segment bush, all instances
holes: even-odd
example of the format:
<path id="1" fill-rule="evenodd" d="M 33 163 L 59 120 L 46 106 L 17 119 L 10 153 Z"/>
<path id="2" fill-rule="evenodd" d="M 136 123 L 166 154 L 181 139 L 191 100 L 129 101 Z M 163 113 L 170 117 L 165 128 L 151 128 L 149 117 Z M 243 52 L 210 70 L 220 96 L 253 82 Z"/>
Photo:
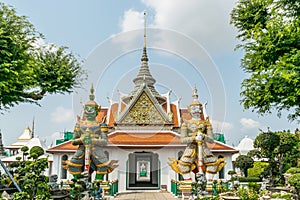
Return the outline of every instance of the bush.
<path id="1" fill-rule="evenodd" d="M 259 192 L 260 187 L 261 189 L 261 184 L 257 184 L 256 182 L 249 182 L 248 186 L 250 190 L 251 189 L 257 192 Z"/>
<path id="2" fill-rule="evenodd" d="M 238 191 L 238 196 L 239 196 L 241 200 L 255 200 L 259 199 L 259 196 L 256 191 L 250 189 L 240 188 Z"/>
<path id="3" fill-rule="evenodd" d="M 281 199 L 290 200 L 292 199 L 292 195 L 288 193 L 289 194 L 285 194 L 275 193 L 274 195 L 273 193 L 271 197 L 273 198 L 277 198 Z"/>
<path id="4" fill-rule="evenodd" d="M 269 164 L 265 162 L 261 162 L 258 161 L 254 162 L 254 164 L 253 168 L 249 168 L 248 171 L 248 177 L 261 177 L 263 172 L 265 171 L 265 169 Z"/>
<path id="5" fill-rule="evenodd" d="M 239 181 L 242 182 L 260 182 L 261 180 L 261 178 L 257 177 L 239 177 Z"/>
<path id="6" fill-rule="evenodd" d="M 218 194 L 226 192 L 226 187 L 223 185 L 218 184 L 217 186 L 217 190 Z"/>
<path id="7" fill-rule="evenodd" d="M 300 173 L 300 168 L 293 167 L 289 169 L 285 172 L 288 174 L 293 174 Z"/>
<path id="8" fill-rule="evenodd" d="M 219 197 L 204 197 L 202 198 L 197 198 L 194 200 L 219 200 Z"/>
<path id="9" fill-rule="evenodd" d="M 233 170 L 229 170 L 228 173 L 228 175 L 233 175 L 237 173 Z"/>
<path id="10" fill-rule="evenodd" d="M 42 155 L 44 155 L 44 149 L 42 147 L 38 146 L 33 146 L 30 150 L 30 157 L 33 157 L 31 158 L 36 159 Z"/>
<path id="11" fill-rule="evenodd" d="M 299 194 L 300 188 L 300 173 L 295 173 L 297 174 L 293 174 L 290 178 L 289 176 L 288 182 L 291 186 L 295 187 L 295 188 L 298 192 Z"/>

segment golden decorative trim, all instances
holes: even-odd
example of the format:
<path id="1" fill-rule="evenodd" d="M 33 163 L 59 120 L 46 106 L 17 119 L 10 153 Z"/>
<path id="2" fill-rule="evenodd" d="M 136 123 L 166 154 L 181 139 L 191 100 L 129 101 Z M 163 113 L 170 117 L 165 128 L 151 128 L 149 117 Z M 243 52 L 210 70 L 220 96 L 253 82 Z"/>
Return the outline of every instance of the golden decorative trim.
<path id="1" fill-rule="evenodd" d="M 187 166 L 191 166 L 191 163 L 184 162 L 180 160 L 177 161 L 177 162 L 182 165 Z"/>
<path id="2" fill-rule="evenodd" d="M 110 161 L 106 161 L 106 162 L 95 165 L 98 167 L 101 167 L 106 166 L 110 164 Z"/>
<path id="3" fill-rule="evenodd" d="M 196 154 L 196 149 L 193 149 L 193 150 L 190 156 L 186 156 L 191 158 L 194 157 Z"/>
<path id="4" fill-rule="evenodd" d="M 82 165 L 84 164 L 79 164 L 73 163 L 69 161 L 70 162 L 65 163 L 69 166 L 80 167 L 84 166 Z"/>
<path id="5" fill-rule="evenodd" d="M 164 121 L 162 117 L 158 111 L 155 106 L 145 92 L 144 91 L 137 101 L 123 120 L 122 123 L 127 123 L 146 124 L 164 124 Z"/>
<path id="6" fill-rule="evenodd" d="M 79 158 L 80 159 L 84 157 L 85 155 L 85 153 L 81 154 L 83 155 L 77 156 L 75 154 L 74 158 Z"/>
<path id="7" fill-rule="evenodd" d="M 96 171 L 96 174 L 107 174 L 109 172 L 106 171 L 102 172 Z"/>
<path id="8" fill-rule="evenodd" d="M 108 127 L 106 126 L 101 126 L 100 129 L 102 132 L 108 132 Z"/>
<path id="9" fill-rule="evenodd" d="M 69 171 L 70 174 L 75 175 L 81 174 L 81 172 L 73 172 Z"/>
<path id="10" fill-rule="evenodd" d="M 99 159 L 102 158 L 106 158 L 106 156 L 100 156 L 94 155 L 94 157 Z"/>
<path id="11" fill-rule="evenodd" d="M 214 166 L 218 165 L 226 160 L 224 159 L 226 158 L 219 158 L 219 159 L 212 163 L 207 163 L 204 165 L 209 166 Z"/>

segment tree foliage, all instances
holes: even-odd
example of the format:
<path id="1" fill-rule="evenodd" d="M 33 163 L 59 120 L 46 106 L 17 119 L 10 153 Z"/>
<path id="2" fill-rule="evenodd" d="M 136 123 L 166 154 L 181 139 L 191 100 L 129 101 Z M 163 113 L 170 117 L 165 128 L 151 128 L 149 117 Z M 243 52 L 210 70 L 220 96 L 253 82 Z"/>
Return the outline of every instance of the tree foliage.
<path id="1" fill-rule="evenodd" d="M 284 180 L 283 175 L 289 168 L 297 166 L 297 162 L 300 157 L 300 153 L 298 149 L 299 147 L 299 137 L 298 133 L 292 133 L 289 131 L 284 131 L 274 132 L 269 131 L 265 132 L 261 132 L 255 139 L 254 143 L 254 147 L 258 149 L 261 153 L 260 157 L 266 159 L 269 164 L 264 171 L 268 173 L 264 175 L 267 176 L 272 180 L 273 184 L 281 183 Z"/>
<path id="2" fill-rule="evenodd" d="M 265 162 L 255 161 L 253 165 L 253 167 L 248 169 L 248 176 L 251 177 L 257 177 L 261 178 L 263 177 L 263 173 L 267 167 L 268 165 L 269 164 Z"/>
<path id="3" fill-rule="evenodd" d="M 300 173 L 295 173 L 297 174 L 293 174 L 290 178 L 289 176 L 288 182 L 291 186 L 295 187 L 295 188 L 299 196 L 300 194 Z"/>
<path id="4" fill-rule="evenodd" d="M 300 4 L 298 0 L 239 0 L 236 6 L 231 13 L 231 23 L 237 28 L 239 33 L 236 37 L 242 41 L 237 47 L 244 50 L 245 54 L 241 62 L 241 68 L 246 72 L 250 74 L 250 77 L 245 79 L 242 83 L 241 102 L 245 109 L 251 109 L 261 114 L 272 113 L 275 109 L 279 117 L 284 109 L 289 111 L 288 119 L 295 120 L 300 117 L 300 27 Z"/>
<path id="5" fill-rule="evenodd" d="M 43 148 L 39 146 L 35 146 L 30 149 L 30 153 L 29 154 L 31 158 L 36 159 L 41 156 L 45 154 L 43 153 L 45 153 Z"/>
<path id="6" fill-rule="evenodd" d="M 241 169 L 246 177 L 248 176 L 248 172 L 247 171 L 248 169 L 253 167 L 254 160 L 249 156 L 247 155 L 239 155 L 236 160 L 234 166 Z"/>
<path id="7" fill-rule="evenodd" d="M 38 158 L 38 156 L 32 157 L 31 155 L 31 159 L 14 162 L 9 165 L 9 169 L 11 173 L 16 180 L 18 184 L 22 190 L 22 192 L 17 192 L 13 194 L 13 199 L 18 200 L 42 200 L 40 199 L 46 200 L 51 199 L 50 188 L 48 184 L 48 177 L 44 175 L 44 171 L 48 168 L 48 158 Z M 40 155 L 40 147 L 35 146 L 30 149 L 30 154 Z M 6 179 L 0 181 L 4 183 L 10 184 L 8 176 Z M 28 147 L 26 151 L 22 152 L 28 154 Z"/>
<path id="8" fill-rule="evenodd" d="M 74 54 L 68 51 L 67 47 L 58 47 L 54 45 L 45 45 L 40 42 L 43 41 L 43 35 L 37 31 L 34 26 L 30 23 L 26 17 L 22 16 L 18 16 L 14 8 L 4 5 L 4 3 L 0 3 L 0 110 L 7 109 L 17 104 L 25 102 L 36 103 L 44 97 L 47 93 L 51 94 L 60 93 L 70 93 L 76 88 L 80 86 L 80 82 L 84 79 L 85 74 L 81 67 L 81 63 Z"/>

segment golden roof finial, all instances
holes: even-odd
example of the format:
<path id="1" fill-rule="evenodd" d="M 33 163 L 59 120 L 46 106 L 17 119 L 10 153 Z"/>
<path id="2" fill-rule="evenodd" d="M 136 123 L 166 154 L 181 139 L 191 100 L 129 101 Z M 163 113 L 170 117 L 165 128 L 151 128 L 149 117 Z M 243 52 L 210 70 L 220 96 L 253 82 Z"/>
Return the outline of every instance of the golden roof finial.
<path id="1" fill-rule="evenodd" d="M 199 102 L 198 97 L 196 85 L 196 83 L 193 89 L 193 93 L 192 98 L 193 96 L 193 103 L 192 101 L 191 105 L 198 105 L 202 106 L 203 105 Z"/>
<path id="2" fill-rule="evenodd" d="M 90 91 L 89 99 L 92 101 L 95 99 L 94 92 L 94 90 L 93 83 L 92 83 Z"/>
<path id="3" fill-rule="evenodd" d="M 144 10 L 144 48 L 146 48 L 146 10 Z"/>
<path id="4" fill-rule="evenodd" d="M 93 100 L 95 100 L 94 89 L 93 84 L 92 84 L 90 89 L 89 100 L 83 107 L 87 106 L 87 105 L 96 107 L 98 109 L 102 108 Z"/>
<path id="5" fill-rule="evenodd" d="M 197 92 L 196 83 L 193 90 L 193 95 L 192 96 L 194 100 L 198 100 L 198 96 Z"/>

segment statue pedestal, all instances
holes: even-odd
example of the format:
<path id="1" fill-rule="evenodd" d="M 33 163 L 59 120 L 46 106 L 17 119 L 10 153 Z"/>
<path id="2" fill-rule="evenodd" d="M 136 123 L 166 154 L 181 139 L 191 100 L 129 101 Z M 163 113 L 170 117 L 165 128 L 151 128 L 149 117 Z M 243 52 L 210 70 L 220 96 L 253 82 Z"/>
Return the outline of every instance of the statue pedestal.
<path id="1" fill-rule="evenodd" d="M 193 182 L 189 180 L 190 181 L 181 181 L 179 182 L 180 184 L 179 188 L 178 188 L 181 192 L 182 196 L 182 200 L 184 200 L 187 196 L 187 199 L 192 199 L 192 200 L 194 199 L 193 190 L 192 184 Z"/>
<path id="2" fill-rule="evenodd" d="M 182 200 L 186 199 L 184 198 L 187 197 L 187 199 L 191 199 L 194 200 L 194 198 L 193 191 L 187 190 L 182 190 Z"/>

